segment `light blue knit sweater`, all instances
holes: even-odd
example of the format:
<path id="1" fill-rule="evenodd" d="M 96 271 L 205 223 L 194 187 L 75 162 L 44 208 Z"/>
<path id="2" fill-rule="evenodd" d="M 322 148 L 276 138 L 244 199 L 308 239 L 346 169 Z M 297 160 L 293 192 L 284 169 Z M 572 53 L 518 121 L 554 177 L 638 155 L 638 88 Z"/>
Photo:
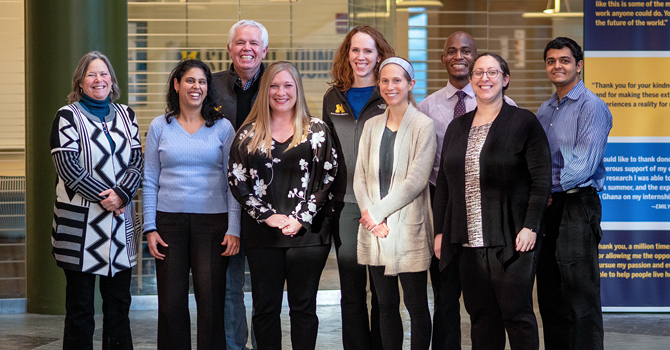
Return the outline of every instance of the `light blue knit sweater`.
<path id="1" fill-rule="evenodd" d="M 156 229 L 156 211 L 175 213 L 196 213 L 203 214 L 228 212 L 228 234 L 239 237 L 240 231 L 240 206 L 229 191 L 227 180 L 227 167 L 230 148 L 236 133 L 227 119 L 220 119 L 211 127 L 203 126 L 193 134 L 188 134 L 174 118 L 168 125 L 164 114 L 153 120 L 149 128 L 145 145 L 145 162 L 143 186 L 143 198 L 144 232 Z"/>

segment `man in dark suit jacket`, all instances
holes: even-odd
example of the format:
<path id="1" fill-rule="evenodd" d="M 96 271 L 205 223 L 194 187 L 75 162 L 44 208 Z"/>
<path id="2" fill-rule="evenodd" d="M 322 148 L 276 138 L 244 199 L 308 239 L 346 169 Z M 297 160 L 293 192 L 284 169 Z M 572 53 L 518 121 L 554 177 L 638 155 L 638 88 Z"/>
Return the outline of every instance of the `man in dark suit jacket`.
<path id="1" fill-rule="evenodd" d="M 220 111 L 232 124 L 237 132 L 251 110 L 259 89 L 261 78 L 265 69 L 262 61 L 266 56 L 268 49 L 268 32 L 262 24 L 251 20 L 241 20 L 230 28 L 227 48 L 232 62 L 228 70 L 213 74 L 212 84 L 218 95 L 216 103 L 221 107 Z M 246 308 L 244 304 L 245 258 L 243 247 L 237 255 L 230 257 L 228 268 L 226 284 L 226 295 L 224 317 L 227 349 L 242 350 L 246 349 L 248 334 L 246 314 Z"/>

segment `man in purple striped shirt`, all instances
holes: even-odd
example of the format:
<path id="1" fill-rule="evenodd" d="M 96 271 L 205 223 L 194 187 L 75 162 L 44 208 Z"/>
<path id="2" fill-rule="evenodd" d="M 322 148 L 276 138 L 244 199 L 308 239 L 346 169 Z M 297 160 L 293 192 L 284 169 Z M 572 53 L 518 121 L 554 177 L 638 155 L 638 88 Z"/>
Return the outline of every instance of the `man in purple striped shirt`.
<path id="1" fill-rule="evenodd" d="M 538 300 L 543 323 L 545 348 L 549 350 L 556 349 L 603 349 L 603 325 L 601 307 L 598 256 L 598 244 L 602 236 L 600 225 L 601 215 L 601 205 L 597 191 L 602 190 L 605 177 L 604 156 L 608 136 L 612 126 L 612 116 L 606 104 L 586 87 L 580 77 L 583 66 L 583 53 L 580 46 L 572 39 L 560 37 L 548 43 L 544 51 L 545 68 L 549 79 L 556 87 L 556 93 L 539 108 L 537 115 L 549 139 L 552 158 L 552 193 L 545 217 L 546 232 L 543 238 L 537 271 Z"/>

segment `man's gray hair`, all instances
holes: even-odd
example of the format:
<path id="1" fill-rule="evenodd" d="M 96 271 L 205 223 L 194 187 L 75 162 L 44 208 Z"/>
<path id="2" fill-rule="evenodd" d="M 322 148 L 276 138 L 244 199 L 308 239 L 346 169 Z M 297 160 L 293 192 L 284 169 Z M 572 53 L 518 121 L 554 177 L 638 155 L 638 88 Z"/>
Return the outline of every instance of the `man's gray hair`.
<path id="1" fill-rule="evenodd" d="M 258 28 L 261 33 L 261 39 L 263 43 L 263 49 L 267 48 L 269 40 L 269 35 L 265 27 L 260 23 L 253 20 L 240 20 L 232 26 L 229 32 L 228 41 L 228 45 L 231 45 L 233 40 L 235 36 L 236 30 L 241 27 L 249 26 Z"/>

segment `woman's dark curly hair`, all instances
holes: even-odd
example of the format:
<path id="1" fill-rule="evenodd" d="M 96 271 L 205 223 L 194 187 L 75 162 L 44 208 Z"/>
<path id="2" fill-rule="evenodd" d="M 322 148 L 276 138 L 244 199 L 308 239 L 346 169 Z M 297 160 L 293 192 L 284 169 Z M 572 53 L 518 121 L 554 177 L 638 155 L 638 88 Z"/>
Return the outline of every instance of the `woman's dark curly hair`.
<path id="1" fill-rule="evenodd" d="M 174 86 L 174 80 L 180 82 L 184 74 L 193 68 L 199 68 L 204 72 L 207 82 L 207 94 L 203 102 L 201 114 L 205 121 L 205 125 L 209 127 L 213 126 L 216 120 L 224 118 L 218 110 L 215 101 L 216 92 L 212 83 L 212 77 L 210 69 L 206 64 L 199 60 L 193 59 L 187 59 L 181 61 L 171 72 L 168 82 L 168 88 L 166 96 L 167 107 L 165 116 L 168 124 L 172 118 L 180 114 L 180 108 L 179 95 Z"/>

